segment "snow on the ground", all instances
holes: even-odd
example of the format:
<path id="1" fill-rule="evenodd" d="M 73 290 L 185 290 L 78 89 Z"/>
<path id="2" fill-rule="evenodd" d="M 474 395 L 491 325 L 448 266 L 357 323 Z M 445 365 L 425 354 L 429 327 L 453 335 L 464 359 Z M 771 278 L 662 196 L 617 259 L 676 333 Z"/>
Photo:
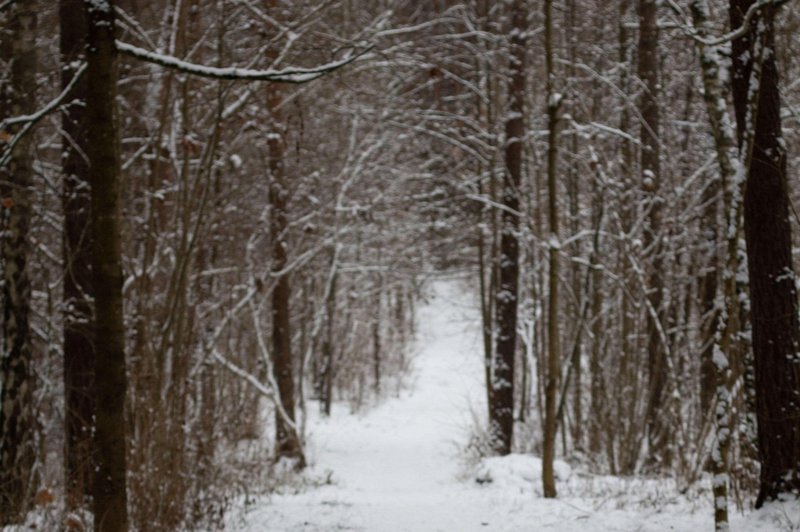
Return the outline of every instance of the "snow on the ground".
<path id="1" fill-rule="evenodd" d="M 411 387 L 363 415 L 351 415 L 345 405 L 337 405 L 330 420 L 316 416 L 309 421 L 309 471 L 304 475 L 321 481 L 315 486 L 285 491 L 260 500 L 230 522 L 230 529 L 246 532 L 321 532 L 344 531 L 379 532 L 520 532 L 544 530 L 571 531 L 713 531 L 710 496 L 707 489 L 702 496 L 682 496 L 670 482 L 597 476 L 575 473 L 563 461 L 557 464 L 559 499 L 545 499 L 541 496 L 541 463 L 537 457 L 522 455 L 486 459 L 466 474 L 461 454 L 473 421 L 471 412 L 484 413 L 483 369 L 479 337 L 479 312 L 468 290 L 456 280 L 440 280 L 432 283 L 430 301 L 419 309 L 417 349 Z M 800 530 L 800 510 L 797 502 L 782 504 L 763 512 L 732 516 L 732 530 L 751 531 Z"/>

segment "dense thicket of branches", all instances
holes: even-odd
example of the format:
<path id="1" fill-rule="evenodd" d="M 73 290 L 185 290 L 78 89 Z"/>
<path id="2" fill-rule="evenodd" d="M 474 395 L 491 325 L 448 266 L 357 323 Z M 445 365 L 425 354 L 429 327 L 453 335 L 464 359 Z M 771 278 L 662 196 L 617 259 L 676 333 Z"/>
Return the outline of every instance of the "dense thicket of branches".
<path id="1" fill-rule="evenodd" d="M 328 415 L 337 401 L 357 410 L 394 391 L 407 366 L 414 311 L 428 272 L 467 271 L 480 295 L 488 405 L 493 417 L 478 445 L 482 452 L 530 451 L 569 458 L 601 473 L 670 475 L 689 486 L 708 469 L 729 474 L 731 491 L 742 504 L 755 494 L 759 480 L 756 414 L 776 406 L 756 397 L 751 348 L 749 291 L 742 228 L 741 177 L 751 155 L 735 152 L 729 79 L 730 53 L 728 2 L 696 0 L 689 6 L 645 0 L 558 0 L 553 2 L 284 0 L 118 0 L 115 7 L 117 40 L 153 53 L 117 56 L 120 246 L 127 392 L 123 398 L 130 528 L 154 530 L 218 526 L 234 494 L 275 483 L 274 463 L 303 466 L 306 412 L 313 407 Z M 16 506 L 1 519 L 16 520 L 39 488 L 68 494 L 71 519 L 83 519 L 91 488 L 86 467 L 94 349 L 92 316 L 88 263 L 91 250 L 86 162 L 96 146 L 85 147 L 84 97 L 80 51 L 80 1 L 2 3 L 0 166 L 2 180 L 4 345 L 0 368 L 3 394 L 25 398 L 1 414 L 0 464 L 10 460 L 18 472 L 0 471 L 0 499 Z M 796 50 L 800 13 L 776 9 L 763 69 L 775 120 L 783 120 L 782 186 L 800 171 Z M 370 48 L 370 52 L 308 83 L 274 84 L 274 71 L 334 64 Z M 189 64 L 267 72 L 247 80 L 197 78 L 181 68 Z M 19 65 L 27 57 L 17 33 L 32 30 L 40 58 L 20 76 Z M 760 39 L 745 35 L 733 42 L 752 51 Z M 792 196 L 771 214 L 786 219 Z M 781 294 L 794 301 L 789 270 Z M 21 389 L 6 384 L 11 377 L 32 383 Z M 20 23 L 34 9 L 39 26 Z M 755 325 L 753 342 L 768 341 Z M 272 444 L 271 455 L 255 439 Z M 17 326 L 27 320 L 31 336 Z"/>

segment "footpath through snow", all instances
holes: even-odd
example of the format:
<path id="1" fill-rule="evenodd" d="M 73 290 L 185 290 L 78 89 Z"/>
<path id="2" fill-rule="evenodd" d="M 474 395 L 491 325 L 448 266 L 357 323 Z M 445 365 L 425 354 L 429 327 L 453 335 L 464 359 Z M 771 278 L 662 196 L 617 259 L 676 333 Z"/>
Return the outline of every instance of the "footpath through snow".
<path id="1" fill-rule="evenodd" d="M 292 493 L 276 494 L 264 499 L 231 524 L 232 529 L 255 532 L 336 531 L 385 532 L 521 532 L 543 530 L 572 531 L 681 531 L 714 530 L 708 494 L 693 502 L 677 495 L 670 484 L 573 474 L 564 463 L 560 468 L 560 499 L 548 500 L 541 498 L 540 459 L 522 455 L 490 459 L 468 473 L 460 455 L 473 422 L 471 411 L 483 415 L 485 408 L 479 314 L 475 300 L 458 280 L 438 280 L 429 288 L 430 301 L 419 309 L 416 349 L 410 388 L 361 416 L 350 415 L 345 405 L 338 405 L 330 419 L 314 417 L 309 421 L 310 477 L 330 479 L 330 483 Z M 800 528 L 800 513 L 780 509 L 769 514 L 734 517 L 733 530 L 789 530 L 792 524 Z M 475 476 L 493 481 L 478 484 Z"/>

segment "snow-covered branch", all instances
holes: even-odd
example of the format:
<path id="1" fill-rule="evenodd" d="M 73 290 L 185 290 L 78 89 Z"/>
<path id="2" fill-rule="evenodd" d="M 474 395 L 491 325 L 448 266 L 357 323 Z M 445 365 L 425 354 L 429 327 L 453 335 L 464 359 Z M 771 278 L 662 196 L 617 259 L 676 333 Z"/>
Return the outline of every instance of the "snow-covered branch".
<path id="1" fill-rule="evenodd" d="M 214 67 L 188 62 L 175 57 L 150 51 L 118 40 L 116 44 L 118 51 L 134 58 L 197 76 L 216 79 L 254 81 L 267 81 L 300 84 L 309 82 L 343 67 L 360 58 L 372 50 L 374 46 L 369 46 L 357 52 L 349 54 L 342 59 L 311 68 L 295 68 L 258 70 L 238 67 Z"/>
<path id="2" fill-rule="evenodd" d="M 40 120 L 59 107 L 69 95 L 86 70 L 86 63 L 83 63 L 76 71 L 70 82 L 58 96 L 38 111 L 32 114 L 13 117 L 0 121 L 0 132 L 5 131 L 8 127 L 13 125 L 24 124 L 20 130 L 9 140 L 6 148 L 0 157 L 0 168 L 4 167 L 8 162 L 15 146 Z"/>
<path id="3" fill-rule="evenodd" d="M 750 31 L 752 21 L 757 14 L 763 9 L 767 7 L 779 7 L 790 2 L 792 0 L 760 0 L 750 6 L 744 17 L 741 25 L 726 34 L 714 39 L 707 39 L 698 34 L 694 27 L 687 30 L 688 35 L 693 39 L 706 46 L 712 47 L 721 45 L 732 41 L 742 37 Z M 682 8 L 673 0 L 667 0 L 666 4 L 673 12 L 682 17 L 684 16 Z"/>

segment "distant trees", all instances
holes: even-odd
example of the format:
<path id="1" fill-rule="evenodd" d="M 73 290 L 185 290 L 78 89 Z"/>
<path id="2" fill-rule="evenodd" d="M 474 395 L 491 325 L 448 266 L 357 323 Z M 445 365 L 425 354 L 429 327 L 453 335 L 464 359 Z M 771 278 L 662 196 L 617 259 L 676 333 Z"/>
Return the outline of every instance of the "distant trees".
<path id="1" fill-rule="evenodd" d="M 545 30 L 531 39 L 526 59 L 527 83 L 548 79 L 549 91 L 528 91 L 527 109 L 535 109 L 539 98 L 546 112 L 526 112 L 532 131 L 523 150 L 523 179 L 520 183 L 520 273 L 517 359 L 522 361 L 514 397 L 518 428 L 531 408 L 542 423 L 543 441 L 518 440 L 512 445 L 542 452 L 550 462 L 553 426 L 562 430 L 562 452 L 581 457 L 587 450 L 600 469 L 628 474 L 671 471 L 689 483 L 699 476 L 712 453 L 714 470 L 730 479 L 731 494 L 749 491 L 755 468 L 751 451 L 753 420 L 749 414 L 752 388 L 749 346 L 750 309 L 740 249 L 740 185 L 728 111 L 730 86 L 725 84 L 725 43 L 759 51 L 740 39 L 744 31 L 737 28 L 754 2 L 744 7 L 728 33 L 725 22 L 696 1 L 685 10 L 644 0 L 606 4 L 577 2 L 579 8 L 555 17 L 549 39 L 547 17 L 534 15 L 532 24 L 542 23 Z M 503 188 L 494 177 L 506 169 L 497 147 L 489 140 L 474 152 L 464 150 L 476 165 L 475 194 L 485 207 L 475 216 L 480 229 L 473 240 L 477 250 L 484 320 L 484 349 L 490 362 L 498 359 L 496 349 L 508 335 L 502 332 L 501 302 L 485 296 L 501 285 Z M 499 123 L 497 110 L 513 100 L 514 69 L 505 71 L 479 70 L 475 96 L 481 121 Z M 488 7 L 476 1 L 467 9 L 475 28 L 490 32 L 513 19 L 513 5 Z M 469 43 L 486 58 L 513 54 L 515 33 L 507 33 L 500 39 Z M 561 129 L 551 128 L 551 96 L 563 96 Z M 548 215 L 560 211 L 564 220 L 562 234 L 552 238 Z M 565 351 L 555 350 L 559 369 L 551 372 L 549 346 L 560 337 Z M 696 50 L 701 67 L 686 71 L 678 63 Z M 552 254 L 571 265 L 561 271 L 542 257 Z M 496 408 L 496 389 L 487 387 L 490 414 Z M 548 404 L 555 405 L 555 422 L 547 430 Z M 563 167 L 552 188 L 547 169 Z M 588 425 L 589 446 L 583 447 L 581 425 Z M 476 135 L 455 136 L 467 147 Z M 487 384 L 497 369 L 492 362 L 487 367 Z M 486 139 L 497 139 L 497 133 L 487 126 Z M 699 79 L 705 87 L 700 99 L 695 88 Z M 560 386 L 547 388 L 551 378 L 559 378 Z M 545 487 L 545 494 L 554 493 L 553 479 Z M 657 23 L 673 16 L 674 26 Z M 554 66 L 548 66 L 548 39 Z M 547 155 L 558 145 L 552 164 Z M 788 25 L 794 12 L 779 20 Z M 745 19 L 755 27 L 753 11 Z M 794 126 L 784 133 L 794 139 Z M 797 166 L 789 156 L 783 164 Z M 489 438 L 494 434 L 490 415 Z"/>

